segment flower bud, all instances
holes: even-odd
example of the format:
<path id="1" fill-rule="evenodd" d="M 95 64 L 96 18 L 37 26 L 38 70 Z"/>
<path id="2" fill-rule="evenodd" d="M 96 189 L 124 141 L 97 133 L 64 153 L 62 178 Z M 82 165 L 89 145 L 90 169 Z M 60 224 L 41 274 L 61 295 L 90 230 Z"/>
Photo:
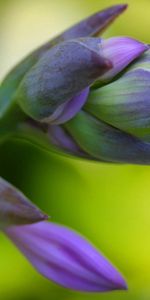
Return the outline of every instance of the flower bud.
<path id="1" fill-rule="evenodd" d="M 106 260 L 99 251 L 81 236 L 77 233 L 67 228 L 57 224 L 46 222 L 42 222 L 30 225 L 9 227 L 5 232 L 8 236 L 16 245 L 36 269 L 40 273 L 47 278 L 66 288 L 87 292 L 104 292 L 106 291 L 128 289 L 125 281 L 121 274 Z"/>
<path id="2" fill-rule="evenodd" d="M 147 51 L 143 56 L 132 65 L 128 69 L 120 78 L 113 82 L 101 88 L 91 92 L 88 101 L 85 106 L 86 111 L 95 116 L 99 119 L 117 128 L 133 135 L 145 141 L 150 141 L 150 103 L 149 99 L 150 91 L 150 51 Z"/>
<path id="3" fill-rule="evenodd" d="M 59 43 L 72 39 L 90 36 L 95 36 L 102 32 L 106 28 L 110 25 L 109 24 L 127 8 L 127 5 L 123 4 L 124 5 L 116 5 L 103 10 L 92 15 L 76 24 L 70 28 L 66 30 L 34 51 L 13 68 L 9 74 L 5 77 L 0 87 L 0 118 L 4 115 L 11 105 L 14 95 L 18 87 L 26 73 L 33 67 L 46 52 Z"/>
<path id="4" fill-rule="evenodd" d="M 15 101 L 17 101 L 25 113 L 33 118 L 33 119 L 47 123 L 52 123 L 60 117 L 65 121 L 74 116 L 84 103 L 86 100 L 87 91 L 82 91 L 86 88 L 113 66 L 112 65 L 109 60 L 104 58 L 101 54 L 100 47 L 101 40 L 97 38 L 87 38 L 83 39 L 80 39 L 68 41 L 57 45 L 50 50 L 46 52 L 33 68 L 25 75 L 15 95 Z M 69 107 L 71 106 L 70 101 L 73 102 L 73 108 L 70 110 Z M 72 111 L 70 116 L 67 110 Z M 65 117 L 61 116 L 64 111 Z"/>
<path id="5" fill-rule="evenodd" d="M 45 54 L 39 61 L 24 77 L 15 95 L 15 100 L 18 101 L 21 107 L 26 113 L 34 119 L 45 123 L 54 124 L 60 124 L 65 122 L 72 118 L 82 107 L 87 99 L 88 91 L 88 86 L 95 82 L 98 77 L 100 82 L 108 81 L 124 68 L 133 60 L 146 50 L 147 46 L 142 43 L 129 38 L 116 38 L 104 41 L 97 38 L 83 38 L 62 43 L 54 47 Z M 113 61 L 113 65 L 109 62 Z"/>
<path id="6" fill-rule="evenodd" d="M 66 131 L 80 148 L 82 150 L 89 155 L 89 158 L 93 158 L 94 160 L 98 160 L 106 162 L 118 162 L 140 164 L 150 164 L 150 143 L 146 143 L 137 138 L 106 123 L 86 112 L 82 111 L 76 115 L 76 117 L 71 120 L 64 125 Z"/>
<path id="7" fill-rule="evenodd" d="M 34 205 L 18 190 L 13 186 L 2 178 L 0 176 L 0 229 L 13 225 L 29 224 L 47 219 L 47 216 L 44 214 Z"/>
<path id="8" fill-rule="evenodd" d="M 14 126 L 17 131 L 32 139 L 40 140 L 39 145 L 46 141 L 46 147 L 52 148 L 47 142 L 51 143 L 56 148 L 75 155 L 92 159 L 114 162 L 120 162 L 144 164 L 150 164 L 150 116 L 149 98 L 150 90 L 149 86 L 150 58 L 149 46 L 129 37 L 116 37 L 104 40 L 90 37 L 96 35 L 116 17 L 119 13 L 125 9 L 125 6 L 115 6 L 90 17 L 64 32 L 50 43 L 46 44 L 33 53 L 34 63 L 24 74 L 20 81 L 13 98 L 14 103 L 17 103 L 25 113 L 19 121 L 20 126 Z M 2 102 L 2 107 L 4 102 L 7 107 L 7 100 Z"/>

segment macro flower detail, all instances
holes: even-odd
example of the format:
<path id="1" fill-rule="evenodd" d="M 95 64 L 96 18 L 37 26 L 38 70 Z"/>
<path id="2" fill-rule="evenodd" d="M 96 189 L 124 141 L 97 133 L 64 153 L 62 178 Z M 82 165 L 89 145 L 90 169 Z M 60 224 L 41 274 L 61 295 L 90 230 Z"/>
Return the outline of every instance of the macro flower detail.
<path id="1" fill-rule="evenodd" d="M 101 79 L 96 81 L 95 86 L 90 89 L 87 100 L 82 109 L 74 118 L 62 126 L 48 125 L 48 136 L 52 144 L 63 151 L 77 156 L 104 161 L 149 164 L 150 160 L 150 145 L 143 140 L 140 140 L 141 136 L 137 134 L 137 130 L 131 129 L 130 119 L 134 119 L 140 132 L 142 131 L 142 118 L 141 122 L 139 116 L 145 112 L 144 111 L 145 106 L 148 107 L 148 102 L 149 88 L 148 79 L 149 71 L 143 70 L 139 70 L 138 60 L 134 63 L 135 58 L 139 57 L 142 65 L 142 58 L 147 57 L 149 52 L 148 46 L 141 43 L 130 38 L 123 37 L 121 38 L 113 38 L 106 40 L 106 45 L 102 43 L 103 53 L 106 51 L 109 60 L 113 63 L 113 67 L 104 74 Z M 147 124 L 144 122 L 143 131 L 148 131 Z M 119 78 L 115 76 L 122 71 L 124 72 Z M 144 96 L 145 100 L 147 95 L 147 101 L 142 106 Z M 138 107 L 135 103 L 140 103 L 141 98 L 141 104 Z M 145 111 L 148 117 L 148 110 Z M 133 105 L 129 105 L 133 100 Z M 143 113 L 141 110 L 141 105 L 143 108 Z M 123 69 L 128 66 L 126 71 Z M 140 111 L 137 117 L 137 111 Z M 103 80 L 106 84 L 102 83 Z"/>
<path id="2" fill-rule="evenodd" d="M 13 97 L 20 83 L 24 76 L 39 60 L 44 54 L 54 46 L 62 42 L 73 39 L 77 38 L 81 38 L 89 36 L 96 36 L 102 32 L 115 20 L 115 18 L 119 16 L 128 6 L 124 4 L 122 5 L 117 5 L 110 7 L 95 14 L 85 19 L 63 32 L 50 41 L 40 47 L 28 56 L 20 63 L 6 76 L 1 84 L 0 91 L 0 118 L 7 113 L 7 110 L 12 102 Z"/>
<path id="3" fill-rule="evenodd" d="M 43 123 L 55 124 L 61 124 L 73 118 L 81 109 L 87 99 L 88 91 L 88 87 L 97 80 L 102 83 L 113 78 L 117 74 L 133 60 L 146 50 L 147 46 L 139 42 L 129 38 L 117 38 L 104 41 L 98 38 L 82 38 L 61 43 L 52 48 L 44 54 L 37 64 L 25 75 L 15 94 L 15 100 L 27 114 Z"/>
<path id="4" fill-rule="evenodd" d="M 116 5 L 89 17 L 64 32 L 32 53 L 19 64 L 9 73 L 1 84 L 0 93 L 0 137 L 2 142 L 10 136 L 17 136 L 25 138 L 51 151 L 69 154 L 90 159 L 102 161 L 141 164 L 150 164 L 149 119 L 149 103 L 148 99 L 149 91 L 149 46 L 130 37 L 113 37 L 106 39 L 97 37 L 116 17 L 126 9 L 127 5 Z"/>
<path id="5" fill-rule="evenodd" d="M 127 289 L 126 282 L 117 270 L 87 241 L 77 233 L 66 227 L 45 221 L 48 217 L 44 214 L 34 205 L 17 189 L 5 180 L 0 178 L 0 230 L 5 233 L 26 257 L 37 270 L 39 272 L 44 276 L 67 288 L 84 291 L 99 292 L 120 289 Z"/>
<path id="6" fill-rule="evenodd" d="M 57 224 L 46 222 L 41 222 L 30 225 L 8 227 L 5 231 L 5 233 L 27 258 L 36 269 L 45 277 L 67 288 L 80 291 L 93 292 L 102 292 L 114 290 L 127 289 L 127 286 L 125 281 L 118 271 L 103 257 L 92 245 L 81 236 L 68 228 Z"/>
<path id="7" fill-rule="evenodd" d="M 4 79 L 0 87 L 0 144 L 10 137 L 17 137 L 29 140 L 39 146 L 63 154 L 69 154 L 86 159 L 105 162 L 141 164 L 150 164 L 150 107 L 149 103 L 150 85 L 150 46 L 131 37 L 122 36 L 107 38 L 98 37 L 109 24 L 127 8 L 127 5 L 116 5 L 95 14 L 78 23 L 42 46 L 29 55 L 14 68 Z M 20 191 L 0 177 L 0 228 L 11 240 L 26 257 L 39 273 L 45 277 L 67 288 L 81 291 L 96 292 L 101 292 L 119 289 L 127 289 L 127 285 L 121 274 L 87 241 L 77 233 L 66 227 L 46 221 L 48 217 L 27 199 Z"/>

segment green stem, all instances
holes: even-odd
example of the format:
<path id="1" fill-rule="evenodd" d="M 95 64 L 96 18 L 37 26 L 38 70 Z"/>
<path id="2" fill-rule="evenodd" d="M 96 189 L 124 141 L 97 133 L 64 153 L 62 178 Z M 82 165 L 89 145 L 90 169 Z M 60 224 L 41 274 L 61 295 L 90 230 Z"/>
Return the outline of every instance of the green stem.
<path id="1" fill-rule="evenodd" d="M 21 123 L 27 118 L 25 114 L 24 114 L 16 103 L 10 103 L 9 107 L 7 107 L 7 111 L 6 109 L 4 114 L 0 116 L 0 144 L 2 143 L 13 135 L 19 127 L 20 122 Z"/>

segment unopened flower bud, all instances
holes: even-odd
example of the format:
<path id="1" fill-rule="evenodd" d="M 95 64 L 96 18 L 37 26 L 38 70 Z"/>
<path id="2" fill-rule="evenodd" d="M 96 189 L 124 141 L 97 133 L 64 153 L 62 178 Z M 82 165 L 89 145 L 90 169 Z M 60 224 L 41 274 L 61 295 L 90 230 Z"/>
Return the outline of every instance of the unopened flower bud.
<path id="1" fill-rule="evenodd" d="M 62 118 L 62 112 L 66 115 L 64 119 L 65 121 L 71 118 L 80 110 L 87 98 L 87 92 L 82 91 L 89 86 L 109 69 L 112 67 L 111 61 L 101 55 L 100 47 L 101 39 L 95 38 L 88 38 L 86 39 L 81 39 L 73 40 L 61 43 L 46 52 L 38 62 L 24 77 L 15 95 L 15 101 L 17 101 L 26 114 L 37 120 L 47 123 L 52 123 L 60 117 Z M 71 105 L 69 101 L 73 102 L 73 106 L 71 114 L 66 112 Z"/>
<path id="2" fill-rule="evenodd" d="M 83 237 L 76 232 L 66 227 L 57 224 L 46 222 L 40 222 L 35 224 L 22 226 L 15 226 L 8 228 L 5 232 L 9 237 L 37 270 L 37 271 L 50 280 L 52 280 L 63 287 L 84 292 L 102 292 L 116 290 L 126 290 L 127 286 L 125 281 L 121 274 L 112 266 L 110 262 Z"/>
<path id="3" fill-rule="evenodd" d="M 126 6 L 122 5 L 107 9 L 90 17 L 64 32 L 50 43 L 45 44 L 31 55 L 34 61 L 29 67 L 23 75 L 21 70 L 21 78 L 12 98 L 17 107 L 18 103 L 23 117 L 15 126 L 17 133 L 23 134 L 32 139 L 39 140 L 39 144 L 43 145 L 43 141 L 46 141 L 46 148 L 52 149 L 51 145 L 57 150 L 92 159 L 113 162 L 121 162 L 143 164 L 150 164 L 150 107 L 149 103 L 150 85 L 150 53 L 149 46 L 141 42 L 129 37 L 114 37 L 106 40 L 94 37 L 113 20 L 118 14 L 124 10 Z M 1 91 L 3 97 L 1 115 L 9 103 L 7 98 L 8 94 L 3 93 L 3 85 Z M 4 84 L 12 94 L 12 89 L 8 87 L 11 80 L 6 80 Z M 14 73 L 12 71 L 11 78 L 15 78 Z M 15 120 L 14 115 L 12 120 Z M 3 127 L 1 132 L 4 132 Z"/>
<path id="4" fill-rule="evenodd" d="M 56 45 L 60 43 L 71 39 L 87 37 L 88 36 L 96 36 L 101 33 L 127 8 L 127 4 L 120 4 L 122 5 L 117 5 L 109 7 L 90 16 L 76 24 L 71 27 L 49 41 L 35 50 L 12 69 L 10 73 L 5 77 L 0 87 L 0 100 L 1 104 L 0 108 L 0 118 L 5 114 L 10 107 L 13 100 L 14 95 L 22 80 L 25 75 L 40 59 L 46 52 Z"/>

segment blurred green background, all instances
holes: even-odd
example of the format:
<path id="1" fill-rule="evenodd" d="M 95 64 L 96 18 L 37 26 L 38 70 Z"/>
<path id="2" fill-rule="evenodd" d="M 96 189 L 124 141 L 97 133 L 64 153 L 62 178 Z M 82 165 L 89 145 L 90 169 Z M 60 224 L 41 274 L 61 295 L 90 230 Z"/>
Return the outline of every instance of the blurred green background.
<path id="1" fill-rule="evenodd" d="M 0 279 L 0 299 L 9 300 L 44 300 L 48 299 L 57 300 L 79 300 L 83 299 L 94 300 L 98 299 L 111 300 L 150 300 L 150 179 L 150 167 L 104 164 L 84 161 L 63 157 L 43 151 L 27 142 L 15 141 L 11 140 L 0 147 L 0 174 L 20 188 L 36 203 L 51 216 L 52 220 L 69 226 L 77 230 L 88 238 L 114 263 L 127 279 L 129 287 L 129 292 L 117 292 L 102 294 L 87 294 L 70 291 L 59 287 L 37 274 L 31 266 L 5 236 L 0 235 L 1 260 Z M 100 9 L 120 2 L 121 1 L 85 0 L 0 0 L 0 80 L 13 65 L 32 50 L 56 34 L 79 20 Z M 103 36 L 122 35 L 128 35 L 150 43 L 150 0 L 128 0 L 129 8 L 127 12 L 119 18 L 107 31 Z"/>

